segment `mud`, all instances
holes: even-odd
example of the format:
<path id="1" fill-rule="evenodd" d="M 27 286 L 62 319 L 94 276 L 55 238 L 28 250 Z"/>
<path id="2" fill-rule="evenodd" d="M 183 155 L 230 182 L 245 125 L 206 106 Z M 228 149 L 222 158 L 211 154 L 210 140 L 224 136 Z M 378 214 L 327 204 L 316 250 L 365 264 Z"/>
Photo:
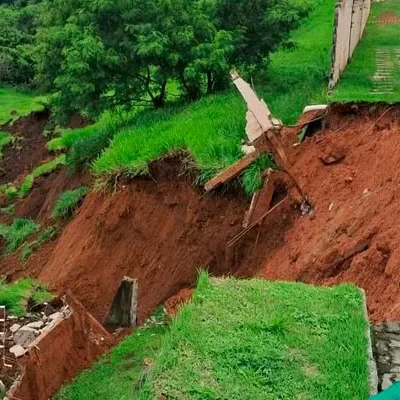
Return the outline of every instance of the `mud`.
<path id="1" fill-rule="evenodd" d="M 0 165 L 0 184 L 12 182 L 22 174 L 27 174 L 43 160 L 48 154 L 46 147 L 46 138 L 42 135 L 49 118 L 49 111 L 33 112 L 28 116 L 22 117 L 13 123 L 2 126 L 1 130 L 9 132 L 13 135 L 15 139 L 14 143 L 5 146 L 3 150 L 3 158 Z"/>
<path id="2" fill-rule="evenodd" d="M 136 179 L 112 196 L 93 193 L 88 196 L 76 217 L 65 229 L 48 262 L 38 275 L 39 279 L 49 283 L 58 291 L 70 289 L 95 317 L 101 321 L 105 318 L 110 304 L 123 276 L 139 279 L 138 318 L 142 321 L 158 305 L 185 287 L 191 286 L 195 281 L 199 268 L 209 268 L 212 274 L 232 274 L 241 263 L 245 263 L 249 269 L 241 274 L 247 275 L 261 261 L 259 257 L 252 257 L 257 230 L 245 238 L 239 251 L 227 249 L 225 244 L 242 230 L 243 216 L 249 202 L 245 197 L 236 193 L 227 193 L 223 195 L 204 195 L 192 185 L 192 181 L 180 173 L 179 161 L 174 158 L 164 161 L 160 169 L 152 169 L 152 179 Z M 257 245 L 267 250 L 281 244 L 282 236 L 277 230 L 288 228 L 291 220 L 288 213 L 271 219 L 260 228 L 263 234 Z M 275 230 L 275 235 L 266 234 Z"/>
<path id="3" fill-rule="evenodd" d="M 400 289 L 398 283 L 400 276 L 399 258 L 400 254 L 400 229 L 396 222 L 400 217 L 400 174 L 398 167 L 400 160 L 400 107 L 374 106 L 332 107 L 326 119 L 326 129 L 309 138 L 300 146 L 294 148 L 291 155 L 292 169 L 311 201 L 314 210 L 312 215 L 299 218 L 285 234 L 285 245 L 265 255 L 264 261 L 258 275 L 270 279 L 294 280 L 330 285 L 342 282 L 352 282 L 366 290 L 370 315 L 373 320 L 400 319 Z M 328 165 L 322 161 L 324 155 L 337 153 L 340 148 L 340 161 Z M 288 142 L 292 133 L 286 132 Z"/>

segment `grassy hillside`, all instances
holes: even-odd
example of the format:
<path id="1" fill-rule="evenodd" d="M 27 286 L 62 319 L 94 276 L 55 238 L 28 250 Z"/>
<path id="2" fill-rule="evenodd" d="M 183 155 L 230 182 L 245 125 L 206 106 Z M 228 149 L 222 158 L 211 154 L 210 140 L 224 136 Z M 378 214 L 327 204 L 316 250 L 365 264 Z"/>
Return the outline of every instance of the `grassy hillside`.
<path id="1" fill-rule="evenodd" d="M 263 280 L 210 279 L 205 273 L 201 273 L 192 301 L 181 310 L 168 329 L 162 313 L 158 312 L 150 321 L 127 338 L 110 353 L 106 355 L 89 370 L 81 373 L 73 383 L 62 388 L 55 400 L 92 400 L 103 398 L 115 400 L 144 399 L 185 399 L 274 400 L 279 399 L 364 400 L 368 395 L 366 322 L 364 318 L 361 292 L 357 288 L 347 285 L 331 288 L 315 287 L 297 283 L 270 282 Z"/>
<path id="2" fill-rule="evenodd" d="M 33 111 L 38 111 L 43 110 L 43 105 L 44 97 L 35 96 L 31 94 L 22 92 L 11 88 L 5 88 L 0 87 L 0 124 L 7 122 L 11 119 L 15 119 L 21 116 L 26 115 Z"/>
<path id="3" fill-rule="evenodd" d="M 350 286 L 341 286 L 334 288 L 319 288 L 296 283 L 270 282 L 263 280 L 252 280 L 240 281 L 233 279 L 211 281 L 204 273 L 200 278 L 192 303 L 184 307 L 173 322 L 146 382 L 138 394 L 137 399 L 238 399 L 242 400 L 311 399 L 315 400 L 364 399 L 368 396 L 368 391 L 366 322 L 363 316 L 362 295 L 357 288 Z"/>
<path id="4" fill-rule="evenodd" d="M 358 45 L 352 60 L 343 74 L 337 87 L 331 97 L 331 101 L 344 102 L 366 101 L 370 102 L 383 102 L 392 103 L 400 101 L 400 23 L 387 23 L 377 24 L 376 21 L 386 12 L 390 12 L 396 14 L 400 17 L 400 2 L 397 0 L 387 0 L 384 2 L 376 2 L 372 3 L 371 14 L 363 38 Z M 390 93 L 374 93 L 374 81 L 373 77 L 377 70 L 375 51 L 386 51 L 389 56 L 389 69 L 392 75 L 390 79 L 394 91 Z"/>

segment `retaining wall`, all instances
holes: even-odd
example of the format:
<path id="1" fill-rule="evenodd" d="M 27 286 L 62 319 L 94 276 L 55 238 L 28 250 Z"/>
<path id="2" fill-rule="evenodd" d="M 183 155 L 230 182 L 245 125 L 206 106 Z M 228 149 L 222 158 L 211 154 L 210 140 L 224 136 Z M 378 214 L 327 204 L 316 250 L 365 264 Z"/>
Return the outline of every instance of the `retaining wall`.
<path id="1" fill-rule="evenodd" d="M 337 83 L 341 74 L 346 67 L 354 52 L 356 47 L 363 35 L 370 11 L 372 0 L 339 0 L 336 6 L 334 32 L 333 38 L 332 61 L 332 67 L 329 88 L 332 89 Z"/>

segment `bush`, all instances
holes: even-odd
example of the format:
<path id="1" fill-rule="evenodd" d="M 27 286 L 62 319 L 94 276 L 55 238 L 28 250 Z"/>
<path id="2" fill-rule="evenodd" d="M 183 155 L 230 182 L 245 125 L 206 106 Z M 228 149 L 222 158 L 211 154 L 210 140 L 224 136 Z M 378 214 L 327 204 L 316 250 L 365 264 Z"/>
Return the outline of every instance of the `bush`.
<path id="1" fill-rule="evenodd" d="M 24 279 L 9 285 L 0 280 L 0 304 L 6 306 L 8 312 L 21 318 L 25 314 L 28 301 L 31 300 L 36 304 L 41 304 L 50 301 L 53 297 L 44 285 L 42 285 L 32 279 Z"/>
<path id="2" fill-rule="evenodd" d="M 38 231 L 41 225 L 30 219 L 24 219 L 16 218 L 11 225 L 0 224 L 0 236 L 3 237 L 6 243 L 6 247 L 4 253 L 6 255 L 11 253 L 18 249 L 25 241 L 28 237 Z"/>
<path id="3" fill-rule="evenodd" d="M 89 190 L 87 187 L 83 186 L 74 190 L 68 191 L 61 194 L 53 210 L 52 214 L 52 218 L 57 219 L 65 220 L 70 218 L 75 209 L 80 205 L 84 197 L 88 194 Z"/>
<path id="4" fill-rule="evenodd" d="M 26 176 L 18 191 L 17 196 L 21 198 L 25 197 L 29 192 L 34 184 L 34 180 L 40 176 L 48 174 L 56 169 L 61 165 L 65 165 L 66 161 L 65 155 L 61 155 L 48 162 L 41 165 L 34 169 L 32 173 Z"/>
<path id="5" fill-rule="evenodd" d="M 36 239 L 31 242 L 24 245 L 21 252 L 21 259 L 23 260 L 27 260 L 32 254 L 35 251 L 39 248 L 46 242 L 53 239 L 57 234 L 58 233 L 58 229 L 59 228 L 50 226 L 46 228 L 41 231 Z"/>

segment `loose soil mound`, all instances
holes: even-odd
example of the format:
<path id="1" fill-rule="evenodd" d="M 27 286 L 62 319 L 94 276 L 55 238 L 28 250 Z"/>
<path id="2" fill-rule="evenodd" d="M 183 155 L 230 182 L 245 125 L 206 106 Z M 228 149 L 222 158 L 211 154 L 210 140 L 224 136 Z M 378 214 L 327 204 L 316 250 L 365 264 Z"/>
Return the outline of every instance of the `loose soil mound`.
<path id="1" fill-rule="evenodd" d="M 7 146 L 3 149 L 3 158 L 1 162 L 0 175 L 0 184 L 12 182 L 23 173 L 27 174 L 44 159 L 48 154 L 45 146 L 46 140 L 42 133 L 48 121 L 49 115 L 49 111 L 33 112 L 28 116 L 22 117 L 10 125 L 2 126 L 1 130 L 10 132 L 16 139 L 15 143 Z"/>
<path id="2" fill-rule="evenodd" d="M 291 158 L 293 162 L 292 172 L 298 179 L 304 191 L 309 195 L 314 211 L 312 215 L 299 218 L 285 234 L 285 245 L 266 254 L 259 275 L 269 279 L 295 280 L 321 284 L 334 284 L 340 282 L 353 282 L 366 290 L 370 315 L 375 320 L 400 319 L 400 292 L 398 283 L 400 276 L 400 228 L 397 222 L 400 218 L 400 170 L 400 107 L 374 106 L 337 107 L 332 108 L 327 116 L 326 129 L 309 138 L 300 146 L 294 149 Z M 323 161 L 330 158 L 338 161 L 327 164 Z M 293 133 L 286 131 L 287 139 Z"/>

